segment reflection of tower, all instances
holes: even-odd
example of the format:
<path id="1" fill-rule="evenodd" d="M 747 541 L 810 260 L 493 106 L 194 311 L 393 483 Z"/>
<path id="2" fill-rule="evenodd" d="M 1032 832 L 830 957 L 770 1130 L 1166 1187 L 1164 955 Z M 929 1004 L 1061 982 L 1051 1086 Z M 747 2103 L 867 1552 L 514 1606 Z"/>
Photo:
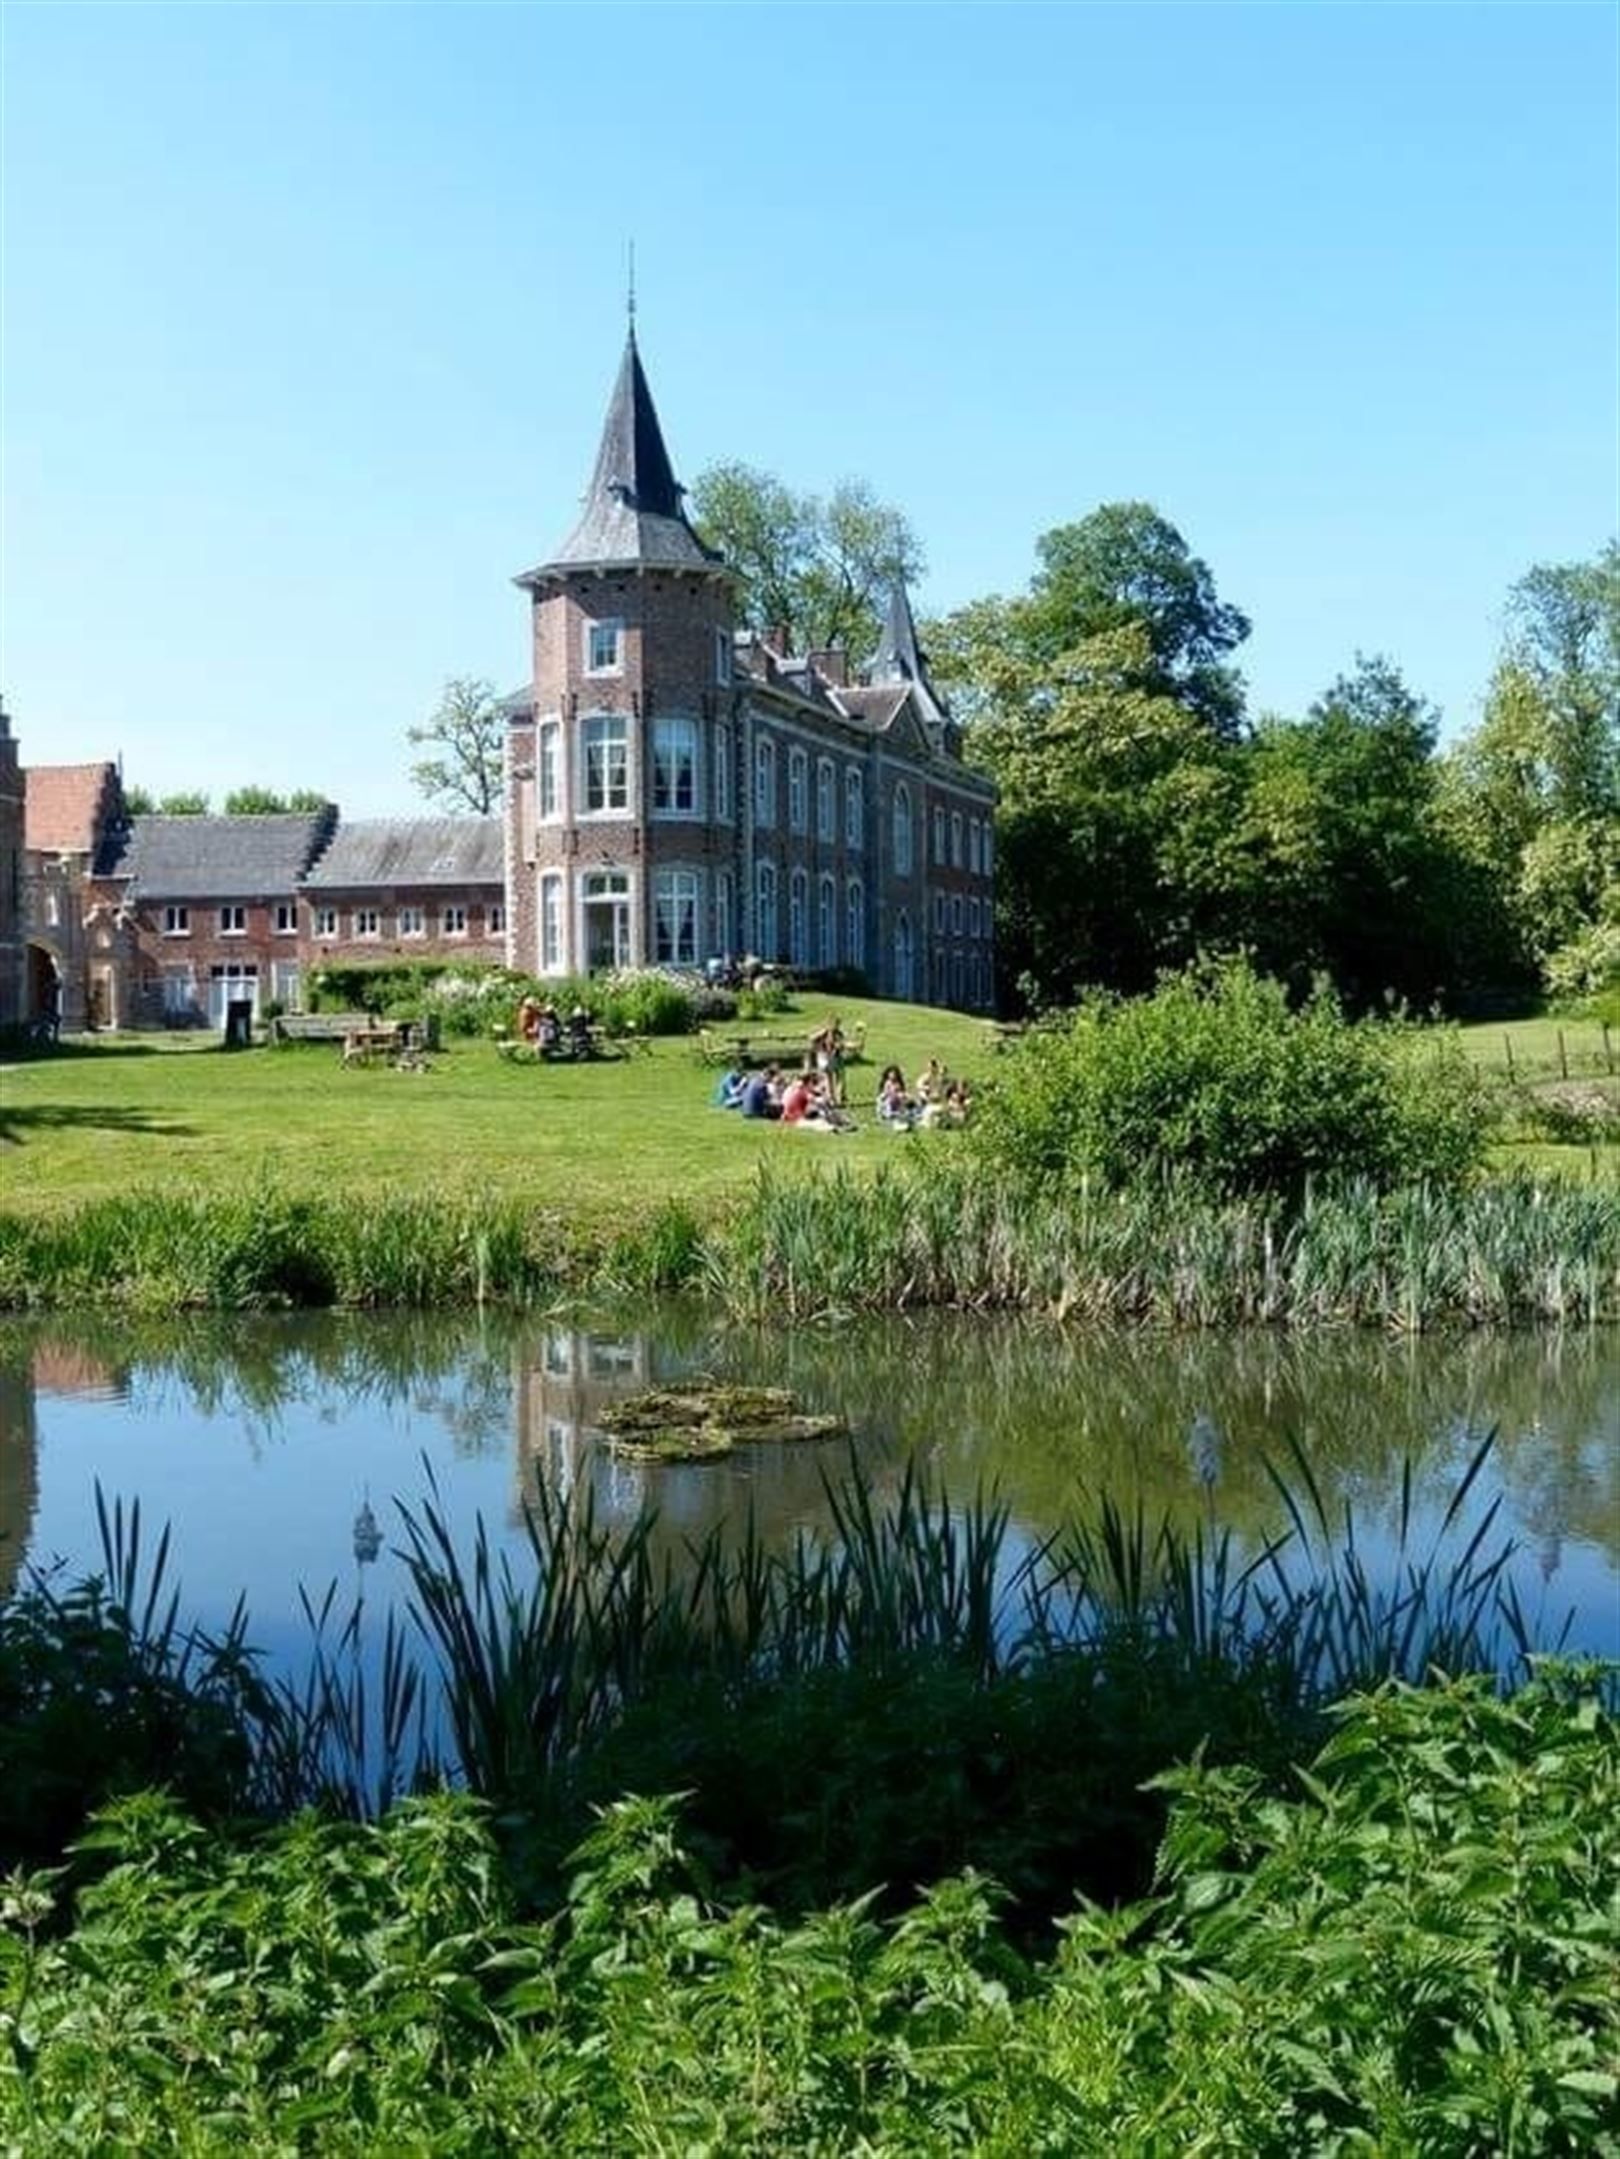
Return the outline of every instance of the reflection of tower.
<path id="1" fill-rule="evenodd" d="M 35 1385 L 31 1365 L 22 1361 L 0 1365 L 0 1605 L 14 1592 L 27 1555 L 38 1499 L 38 1447 Z"/>
<path id="2" fill-rule="evenodd" d="M 1208 1411 L 1200 1407 L 1193 1417 L 1188 1436 L 1188 1454 L 1193 1473 L 1204 1490 L 1213 1532 L 1215 1489 L 1220 1479 L 1224 1441 L 1220 1429 Z"/>
<path id="3" fill-rule="evenodd" d="M 651 1348 L 646 1334 L 622 1335 L 556 1326 L 543 1334 L 536 1353 L 524 1355 L 517 1374 L 518 1444 L 518 1513 L 538 1484 L 565 1501 L 573 1493 L 604 1407 L 650 1384 Z M 613 1511 L 634 1510 L 640 1505 L 643 1484 L 634 1466 L 606 1459 L 606 1484 L 597 1491 Z"/>
<path id="4" fill-rule="evenodd" d="M 362 1502 L 354 1520 L 352 1542 L 357 1566 L 361 1568 L 376 1561 L 382 1548 L 383 1537 L 369 1501 L 369 1490 L 363 1493 Z"/>
<path id="5" fill-rule="evenodd" d="M 1525 1435 L 1522 1458 L 1528 1465 L 1517 1509 L 1525 1529 L 1533 1540 L 1542 1580 L 1548 1584 L 1560 1565 L 1570 1509 L 1570 1468 L 1562 1450 L 1550 1445 L 1538 1417 Z"/>

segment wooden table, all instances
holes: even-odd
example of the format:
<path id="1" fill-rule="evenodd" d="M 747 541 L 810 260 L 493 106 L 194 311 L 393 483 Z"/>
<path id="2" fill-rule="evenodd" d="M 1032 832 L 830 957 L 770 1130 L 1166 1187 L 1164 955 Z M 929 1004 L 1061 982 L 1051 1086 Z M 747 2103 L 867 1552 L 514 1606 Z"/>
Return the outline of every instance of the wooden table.
<path id="1" fill-rule="evenodd" d="M 349 1027 L 344 1036 L 340 1056 L 342 1065 L 370 1063 L 375 1058 L 380 1057 L 392 1062 L 410 1050 L 410 1024 L 402 1022 L 379 1023 Z"/>

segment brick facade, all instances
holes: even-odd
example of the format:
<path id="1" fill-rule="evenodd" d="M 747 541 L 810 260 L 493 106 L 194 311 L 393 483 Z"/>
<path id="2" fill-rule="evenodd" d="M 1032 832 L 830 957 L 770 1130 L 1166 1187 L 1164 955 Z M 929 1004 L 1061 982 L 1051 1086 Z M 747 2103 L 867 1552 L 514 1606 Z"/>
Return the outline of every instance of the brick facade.
<path id="1" fill-rule="evenodd" d="M 510 964 L 545 975 L 584 973 L 619 964 L 701 964 L 716 956 L 749 954 L 802 969 L 858 968 L 878 994 L 988 1009 L 993 1001 L 991 782 L 961 762 L 959 737 L 927 676 L 902 593 L 867 683 L 847 686 L 840 655 L 781 656 L 734 632 L 732 580 L 687 526 L 632 339 L 614 393 L 583 518 L 558 555 L 518 580 L 531 593 L 533 685 L 508 705 L 506 840 Z M 929 841 L 936 807 L 945 818 L 945 858 L 935 862 Z"/>
<path id="2" fill-rule="evenodd" d="M 0 704 L 0 1029 L 16 1025 L 25 1015 L 25 939 L 23 909 L 23 878 L 25 843 L 24 780 L 8 715 Z"/>

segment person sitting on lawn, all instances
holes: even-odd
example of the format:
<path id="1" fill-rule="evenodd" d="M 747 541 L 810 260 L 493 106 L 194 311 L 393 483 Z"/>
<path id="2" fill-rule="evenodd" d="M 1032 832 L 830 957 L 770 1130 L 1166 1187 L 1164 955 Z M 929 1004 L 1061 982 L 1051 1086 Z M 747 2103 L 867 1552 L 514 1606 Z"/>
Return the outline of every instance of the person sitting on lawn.
<path id="1" fill-rule="evenodd" d="M 885 1066 L 879 1085 L 877 1100 L 877 1112 L 880 1122 L 898 1129 L 909 1129 L 915 1120 L 916 1107 L 907 1091 L 902 1069 L 896 1064 Z"/>
<path id="2" fill-rule="evenodd" d="M 555 1058 L 560 1052 L 562 1041 L 561 1021 L 554 1003 L 549 1000 L 541 1007 L 537 1036 L 537 1052 L 543 1058 Z"/>
<path id="3" fill-rule="evenodd" d="M 921 1109 L 925 1112 L 931 1108 L 942 1107 L 949 1082 L 949 1078 L 937 1057 L 930 1057 L 924 1071 L 919 1077 L 916 1087 L 916 1099 Z"/>
<path id="4" fill-rule="evenodd" d="M 745 1084 L 739 1106 L 744 1119 L 779 1119 L 782 1113 L 780 1101 L 776 1098 L 777 1068 L 772 1064 L 750 1075 Z"/>
<path id="5" fill-rule="evenodd" d="M 538 1000 L 531 995 L 525 995 L 518 1006 L 516 1022 L 518 1036 L 521 1042 L 532 1048 L 537 1048 L 541 1024 L 542 1010 Z"/>
<path id="6" fill-rule="evenodd" d="M 592 1047 L 589 1016 L 584 1007 L 577 1003 L 571 1010 L 568 1021 L 568 1043 L 570 1055 L 577 1059 L 591 1057 Z"/>
<path id="7" fill-rule="evenodd" d="M 810 1110 L 812 1099 L 812 1081 L 804 1072 L 798 1072 L 789 1079 L 781 1094 L 780 1117 L 784 1126 L 800 1123 Z"/>
<path id="8" fill-rule="evenodd" d="M 740 1109 L 747 1084 L 747 1076 L 740 1068 L 732 1067 L 725 1071 L 717 1082 L 713 1097 L 713 1104 L 724 1109 Z"/>

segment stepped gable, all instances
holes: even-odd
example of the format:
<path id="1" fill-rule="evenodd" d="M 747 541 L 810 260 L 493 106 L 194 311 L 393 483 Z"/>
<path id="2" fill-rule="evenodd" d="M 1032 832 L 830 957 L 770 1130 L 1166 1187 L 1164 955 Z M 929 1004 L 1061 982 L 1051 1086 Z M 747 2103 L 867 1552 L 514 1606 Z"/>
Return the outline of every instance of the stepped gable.
<path id="1" fill-rule="evenodd" d="M 26 766 L 24 847 L 44 854 L 88 854 L 100 843 L 107 822 L 115 816 L 121 793 L 116 764 L 105 760 L 86 764 Z"/>
<path id="2" fill-rule="evenodd" d="M 334 824 L 336 808 L 329 804 L 322 811 L 250 816 L 139 816 L 131 820 L 121 848 L 104 874 L 129 881 L 131 897 L 154 899 L 281 899 L 290 896 Z"/>
<path id="3" fill-rule="evenodd" d="M 505 884 L 504 829 L 500 816 L 343 821 L 304 881 L 309 890 Z"/>
<path id="4" fill-rule="evenodd" d="M 553 556 L 514 581 L 530 589 L 557 574 L 576 570 L 655 568 L 723 574 L 722 558 L 701 541 L 687 520 L 683 505 L 684 490 L 676 480 L 631 328 L 606 416 L 595 465 L 579 520 Z"/>

